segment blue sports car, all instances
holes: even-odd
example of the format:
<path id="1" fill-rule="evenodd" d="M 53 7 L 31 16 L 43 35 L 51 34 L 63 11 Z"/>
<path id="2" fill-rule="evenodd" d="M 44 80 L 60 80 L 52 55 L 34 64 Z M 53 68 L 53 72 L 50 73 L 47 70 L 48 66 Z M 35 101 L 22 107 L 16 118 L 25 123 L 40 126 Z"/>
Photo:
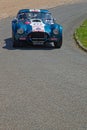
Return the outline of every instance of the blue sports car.
<path id="1" fill-rule="evenodd" d="M 49 10 L 43 9 L 21 9 L 23 10 L 19 10 L 19 12 L 17 14 L 16 19 L 15 17 L 12 21 L 12 35 L 13 43 L 13 47 L 16 47 L 23 46 L 25 42 L 26 40 L 27 45 L 32 44 L 40 43 L 44 44 L 47 43 L 52 42 L 54 43 L 54 47 L 57 48 L 61 48 L 62 44 L 62 26 L 56 23 L 55 19 L 53 18 L 51 12 L 50 14 Z M 24 42 L 20 42 L 23 41 L 24 41 Z"/>

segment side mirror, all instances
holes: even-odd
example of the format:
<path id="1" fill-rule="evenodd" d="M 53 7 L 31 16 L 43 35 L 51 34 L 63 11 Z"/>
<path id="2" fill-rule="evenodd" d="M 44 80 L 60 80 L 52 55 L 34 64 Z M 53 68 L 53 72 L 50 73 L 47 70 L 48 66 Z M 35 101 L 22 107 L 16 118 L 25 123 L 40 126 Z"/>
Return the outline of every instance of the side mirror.
<path id="1" fill-rule="evenodd" d="M 15 18 L 11 21 L 14 23 L 18 22 L 17 21 L 17 18 Z"/>
<path id="2" fill-rule="evenodd" d="M 53 18 L 53 21 L 56 22 L 56 18 Z"/>

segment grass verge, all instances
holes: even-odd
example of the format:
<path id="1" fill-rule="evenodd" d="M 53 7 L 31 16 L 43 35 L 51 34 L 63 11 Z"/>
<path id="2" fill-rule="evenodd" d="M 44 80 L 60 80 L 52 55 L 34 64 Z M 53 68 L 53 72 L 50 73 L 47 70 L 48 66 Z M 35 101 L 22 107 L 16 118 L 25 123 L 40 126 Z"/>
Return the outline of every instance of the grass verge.
<path id="1" fill-rule="evenodd" d="M 80 27 L 76 29 L 75 36 L 81 43 L 84 48 L 87 48 L 87 20 L 85 20 L 82 24 L 81 26 L 80 24 Z"/>

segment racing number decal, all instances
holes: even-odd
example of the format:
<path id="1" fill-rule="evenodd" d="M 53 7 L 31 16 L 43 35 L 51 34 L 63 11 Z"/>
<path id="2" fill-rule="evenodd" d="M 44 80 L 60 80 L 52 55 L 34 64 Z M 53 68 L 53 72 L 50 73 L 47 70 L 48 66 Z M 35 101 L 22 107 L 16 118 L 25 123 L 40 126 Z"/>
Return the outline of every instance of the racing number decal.
<path id="1" fill-rule="evenodd" d="M 35 23 L 35 22 L 31 24 L 32 28 L 32 31 L 42 31 L 40 32 L 44 31 L 44 24 L 40 23 Z"/>

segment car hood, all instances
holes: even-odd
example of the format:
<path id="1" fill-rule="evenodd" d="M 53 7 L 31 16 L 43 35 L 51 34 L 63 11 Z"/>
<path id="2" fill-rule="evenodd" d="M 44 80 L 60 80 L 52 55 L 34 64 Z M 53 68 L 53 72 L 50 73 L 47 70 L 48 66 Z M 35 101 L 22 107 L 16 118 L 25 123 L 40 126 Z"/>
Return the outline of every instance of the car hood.
<path id="1" fill-rule="evenodd" d="M 33 19 L 29 20 L 22 20 L 18 22 L 18 28 L 22 28 L 29 33 L 29 32 L 33 31 L 34 32 L 45 32 L 50 33 L 52 28 L 53 27 L 49 24 L 45 24 L 41 19 Z"/>

